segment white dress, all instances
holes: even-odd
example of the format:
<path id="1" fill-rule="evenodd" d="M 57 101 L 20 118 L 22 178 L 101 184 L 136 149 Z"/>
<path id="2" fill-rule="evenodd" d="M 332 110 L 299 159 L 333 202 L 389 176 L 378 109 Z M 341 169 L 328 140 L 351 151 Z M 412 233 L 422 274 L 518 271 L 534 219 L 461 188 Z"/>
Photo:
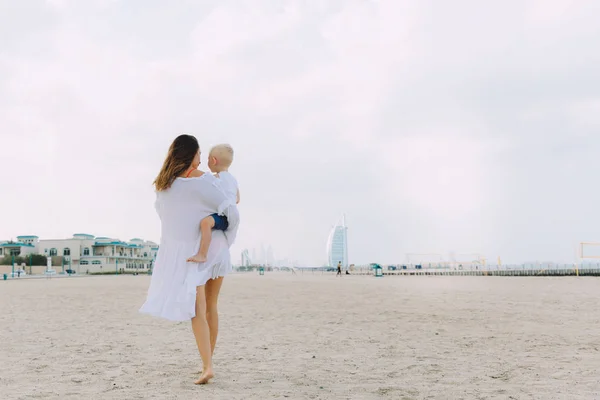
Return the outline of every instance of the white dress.
<path id="1" fill-rule="evenodd" d="M 236 205 L 230 201 L 224 192 L 218 179 L 209 173 L 196 178 L 177 178 L 168 190 L 157 192 L 155 207 L 161 221 L 161 240 L 146 300 L 140 312 L 174 321 L 187 321 L 195 316 L 196 287 L 205 285 L 208 280 L 226 275 L 232 270 L 229 249 L 230 244 L 224 231 L 212 231 L 212 239 L 207 256 L 207 262 L 198 264 L 185 262 L 189 257 L 197 253 L 201 237 L 200 220 L 216 212 L 225 214 L 229 220 L 229 230 L 234 238 L 239 224 L 239 214 Z"/>

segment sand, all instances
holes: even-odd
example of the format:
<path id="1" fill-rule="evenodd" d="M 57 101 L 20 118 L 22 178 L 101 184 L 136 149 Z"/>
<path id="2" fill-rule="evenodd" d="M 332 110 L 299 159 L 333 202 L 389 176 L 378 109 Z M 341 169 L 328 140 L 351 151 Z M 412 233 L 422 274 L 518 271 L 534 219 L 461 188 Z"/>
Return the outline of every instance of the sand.
<path id="1" fill-rule="evenodd" d="M 312 274 L 267 273 L 264 277 L 256 274 L 238 274 L 227 277 L 221 297 L 221 334 L 215 358 L 216 379 L 206 387 L 191 384 L 201 366 L 189 323 L 173 323 L 138 314 L 137 310 L 144 300 L 149 276 L 91 277 L 0 282 L 0 399 L 318 399 L 600 399 L 600 278 L 412 277 L 365 277 Z"/>

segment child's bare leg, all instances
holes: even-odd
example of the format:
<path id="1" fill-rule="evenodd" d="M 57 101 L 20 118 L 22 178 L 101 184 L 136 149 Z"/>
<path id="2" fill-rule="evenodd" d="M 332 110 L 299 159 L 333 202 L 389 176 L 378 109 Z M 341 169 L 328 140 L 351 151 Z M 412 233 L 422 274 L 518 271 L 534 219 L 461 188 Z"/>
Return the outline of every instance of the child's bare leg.
<path id="1" fill-rule="evenodd" d="M 202 234 L 201 239 L 198 255 L 202 258 L 201 262 L 205 262 L 207 258 L 207 254 L 209 249 L 212 237 L 212 230 L 215 226 L 215 222 L 214 217 L 210 216 L 205 218 L 201 221 L 200 228 Z"/>
<path id="2" fill-rule="evenodd" d="M 200 226 L 201 234 L 201 238 L 199 250 L 195 256 L 191 257 L 186 261 L 190 262 L 201 263 L 206 262 L 207 258 L 208 249 L 209 249 L 212 237 L 212 229 L 215 224 L 214 217 L 210 216 L 205 218 L 201 222 Z"/>

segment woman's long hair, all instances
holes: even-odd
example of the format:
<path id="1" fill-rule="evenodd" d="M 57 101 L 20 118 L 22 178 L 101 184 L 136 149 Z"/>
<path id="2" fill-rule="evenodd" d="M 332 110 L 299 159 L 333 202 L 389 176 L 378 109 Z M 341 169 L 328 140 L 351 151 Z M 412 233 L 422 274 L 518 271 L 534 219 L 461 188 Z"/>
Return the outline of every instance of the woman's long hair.
<path id="1" fill-rule="evenodd" d="M 157 191 L 161 191 L 169 189 L 177 177 L 183 174 L 191 165 L 195 157 L 199 150 L 199 145 L 197 139 L 193 136 L 184 134 L 179 136 L 174 140 L 169 149 L 168 154 L 158 175 L 154 182 L 155 187 Z"/>

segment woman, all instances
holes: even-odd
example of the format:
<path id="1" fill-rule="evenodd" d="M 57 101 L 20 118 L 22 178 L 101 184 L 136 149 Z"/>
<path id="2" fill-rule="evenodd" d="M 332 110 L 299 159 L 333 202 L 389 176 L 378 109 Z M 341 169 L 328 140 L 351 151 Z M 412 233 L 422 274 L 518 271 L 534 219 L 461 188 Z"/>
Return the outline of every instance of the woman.
<path id="1" fill-rule="evenodd" d="M 225 232 L 214 230 L 206 263 L 185 263 L 189 255 L 197 252 L 200 241 L 200 221 L 207 216 L 217 212 L 225 212 L 229 219 L 230 225 L 237 229 L 238 214 L 236 205 L 228 202 L 226 196 L 219 186 L 219 180 L 210 174 L 204 174 L 197 170 L 200 163 L 200 149 L 195 137 L 188 135 L 181 135 L 175 139 L 170 148 L 161 170 L 154 183 L 157 193 L 155 206 L 161 221 L 161 242 L 146 301 L 140 310 L 141 312 L 175 321 L 183 321 L 191 319 L 192 328 L 203 364 L 202 372 L 195 384 L 205 384 L 213 377 L 212 360 L 218 333 L 218 319 L 217 302 L 223 278 L 231 269 L 229 245 Z"/>

